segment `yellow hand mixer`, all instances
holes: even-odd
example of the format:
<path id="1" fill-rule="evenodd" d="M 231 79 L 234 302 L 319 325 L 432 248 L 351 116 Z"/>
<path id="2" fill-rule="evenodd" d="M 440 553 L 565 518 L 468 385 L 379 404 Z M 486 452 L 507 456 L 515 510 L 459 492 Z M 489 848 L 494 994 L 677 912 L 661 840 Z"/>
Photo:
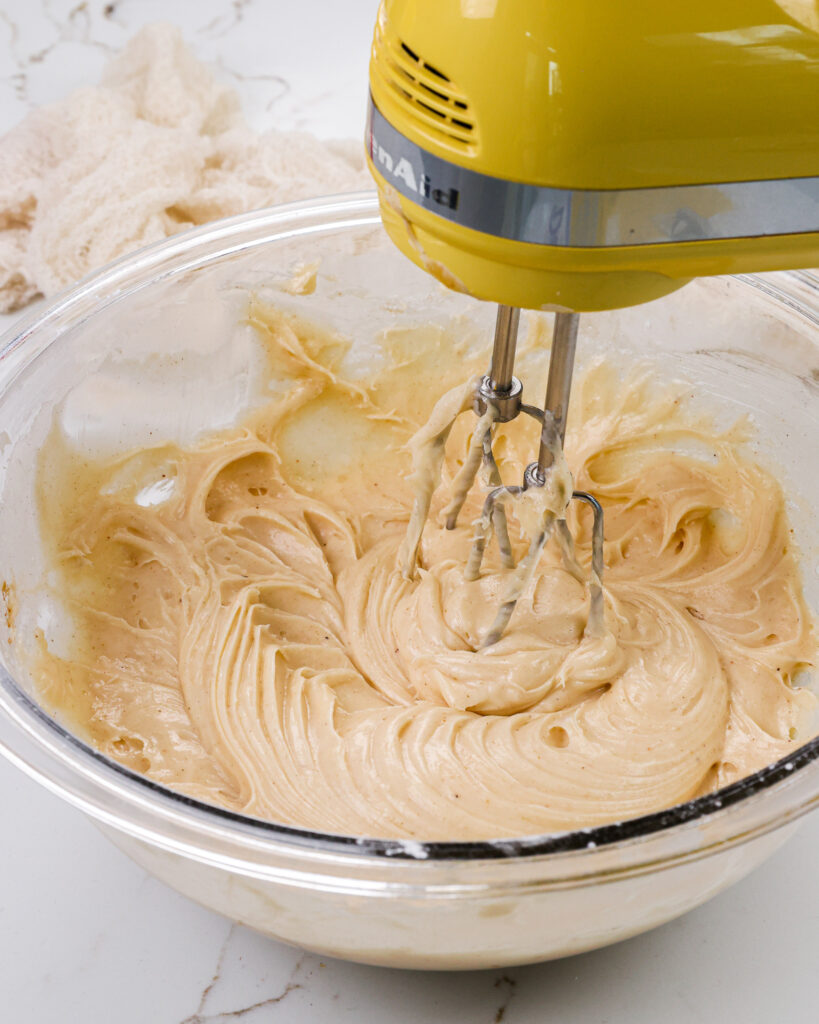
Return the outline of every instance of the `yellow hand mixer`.
<path id="1" fill-rule="evenodd" d="M 580 313 L 635 305 L 667 294 L 698 276 L 819 266 L 819 0 L 480 0 L 382 0 L 372 46 L 366 146 L 386 231 L 405 255 L 450 287 L 499 305 L 490 367 L 473 394 L 478 426 L 462 476 L 459 499 L 449 505 L 447 525 L 453 528 L 468 484 L 482 462 L 493 487 L 488 494 L 465 572 L 476 579 L 487 540 L 494 529 L 505 564 L 512 564 L 503 504 L 548 482 L 563 443 Z M 523 403 L 521 385 L 513 373 L 520 307 L 556 313 L 545 402 L 540 409 Z M 519 486 L 502 486 L 492 452 L 492 427 L 524 412 L 541 422 L 541 450 Z M 566 521 L 551 503 L 482 646 L 497 642 L 550 534 L 558 537 L 568 569 L 578 574 Z M 589 630 L 602 623 L 603 511 L 591 494 L 572 492 L 594 509 Z M 415 560 L 423 516 L 409 555 Z"/>

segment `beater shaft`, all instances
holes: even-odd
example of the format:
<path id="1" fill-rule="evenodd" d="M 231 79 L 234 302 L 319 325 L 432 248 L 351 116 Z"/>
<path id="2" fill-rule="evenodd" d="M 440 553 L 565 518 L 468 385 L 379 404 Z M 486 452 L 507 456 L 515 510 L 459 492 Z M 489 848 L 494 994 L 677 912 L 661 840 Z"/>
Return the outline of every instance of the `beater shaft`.
<path id="1" fill-rule="evenodd" d="M 579 320 L 579 313 L 557 313 L 555 317 L 548 379 L 544 407 L 546 411 L 551 412 L 561 443 L 565 440 L 566 423 L 571 387 Z M 538 475 L 542 481 L 546 470 L 554 463 L 551 449 L 541 440 L 537 463 Z"/>
<path id="2" fill-rule="evenodd" d="M 492 406 L 495 412 L 494 422 L 503 423 L 514 419 L 520 411 L 522 391 L 521 383 L 513 374 L 520 314 L 519 308 L 499 304 L 497 314 L 493 348 L 489 372 L 481 380 L 476 394 L 475 411 L 479 416 L 483 416 L 488 406 Z"/>
<path id="3" fill-rule="evenodd" d="M 500 393 L 508 393 L 512 386 L 520 310 L 516 307 L 498 305 L 492 356 L 489 373 L 489 381 L 493 391 Z"/>

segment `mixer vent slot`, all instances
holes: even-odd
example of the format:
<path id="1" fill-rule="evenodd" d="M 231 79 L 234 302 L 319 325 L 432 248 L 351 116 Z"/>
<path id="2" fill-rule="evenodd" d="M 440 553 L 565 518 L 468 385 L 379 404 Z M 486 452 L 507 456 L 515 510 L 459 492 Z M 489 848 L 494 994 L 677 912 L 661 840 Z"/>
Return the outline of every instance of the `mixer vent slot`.
<path id="1" fill-rule="evenodd" d="M 444 137 L 448 145 L 455 144 L 464 151 L 473 150 L 477 144 L 477 126 L 471 115 L 467 99 L 453 84 L 450 78 L 438 68 L 426 61 L 406 43 L 390 34 L 383 24 L 376 26 L 374 45 L 374 65 L 385 83 L 402 101 L 409 116 L 426 131 Z"/>

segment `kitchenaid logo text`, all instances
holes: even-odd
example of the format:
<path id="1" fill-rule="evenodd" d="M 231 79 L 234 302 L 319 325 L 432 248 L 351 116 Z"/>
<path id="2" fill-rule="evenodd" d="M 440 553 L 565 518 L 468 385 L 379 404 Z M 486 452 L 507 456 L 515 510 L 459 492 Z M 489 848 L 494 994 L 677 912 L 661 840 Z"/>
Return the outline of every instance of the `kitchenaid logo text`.
<path id="1" fill-rule="evenodd" d="M 441 206 L 454 210 L 458 209 L 459 190 L 454 188 L 445 189 L 433 187 L 429 175 L 422 172 L 418 173 L 406 157 L 402 157 L 396 161 L 392 155 L 372 137 L 371 143 L 371 158 L 394 178 L 403 181 L 406 187 L 413 192 Z"/>

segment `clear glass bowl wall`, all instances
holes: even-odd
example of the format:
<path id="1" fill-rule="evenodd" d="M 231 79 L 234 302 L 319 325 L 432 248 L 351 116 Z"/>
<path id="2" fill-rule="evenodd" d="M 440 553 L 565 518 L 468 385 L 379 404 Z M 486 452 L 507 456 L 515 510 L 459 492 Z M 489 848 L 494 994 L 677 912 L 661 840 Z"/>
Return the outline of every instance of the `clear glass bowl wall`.
<path id="1" fill-rule="evenodd" d="M 44 597 L 44 567 L 35 506 L 36 454 L 57 414 L 91 450 L 120 449 L 162 436 L 191 440 L 234 422 L 253 399 L 253 348 L 237 327 L 251 289 L 352 338 L 352 362 L 363 370 L 378 356 L 377 334 L 388 326 L 439 323 L 474 344 L 491 336 L 492 309 L 444 289 L 396 253 L 381 229 L 374 194 L 282 206 L 222 222 L 144 250 L 102 270 L 6 337 L 0 357 L 0 574 L 15 585 L 18 603 L 14 628 L 0 655 L 0 752 L 42 784 L 82 810 L 139 863 L 191 898 L 273 936 L 330 955 L 397 966 L 445 968 L 488 967 L 546 959 L 604 945 L 662 923 L 704 901 L 749 871 L 791 835 L 800 817 L 819 801 L 819 740 L 810 741 L 790 758 L 722 791 L 642 819 L 573 833 L 485 843 L 429 844 L 315 834 L 237 815 L 183 798 L 123 769 L 84 745 L 41 709 L 25 666 L 36 628 L 59 642 L 61 611 Z M 579 364 L 604 350 L 624 364 L 652 360 L 661 376 L 687 379 L 698 402 L 720 410 L 726 423 L 750 413 L 756 430 L 752 453 L 774 468 L 786 487 L 809 603 L 819 609 L 816 446 L 819 423 L 819 287 L 810 274 L 705 279 L 650 305 L 583 318 L 579 346 Z M 313 295 L 291 296 L 281 289 L 297 263 L 320 261 L 318 285 Z"/>

